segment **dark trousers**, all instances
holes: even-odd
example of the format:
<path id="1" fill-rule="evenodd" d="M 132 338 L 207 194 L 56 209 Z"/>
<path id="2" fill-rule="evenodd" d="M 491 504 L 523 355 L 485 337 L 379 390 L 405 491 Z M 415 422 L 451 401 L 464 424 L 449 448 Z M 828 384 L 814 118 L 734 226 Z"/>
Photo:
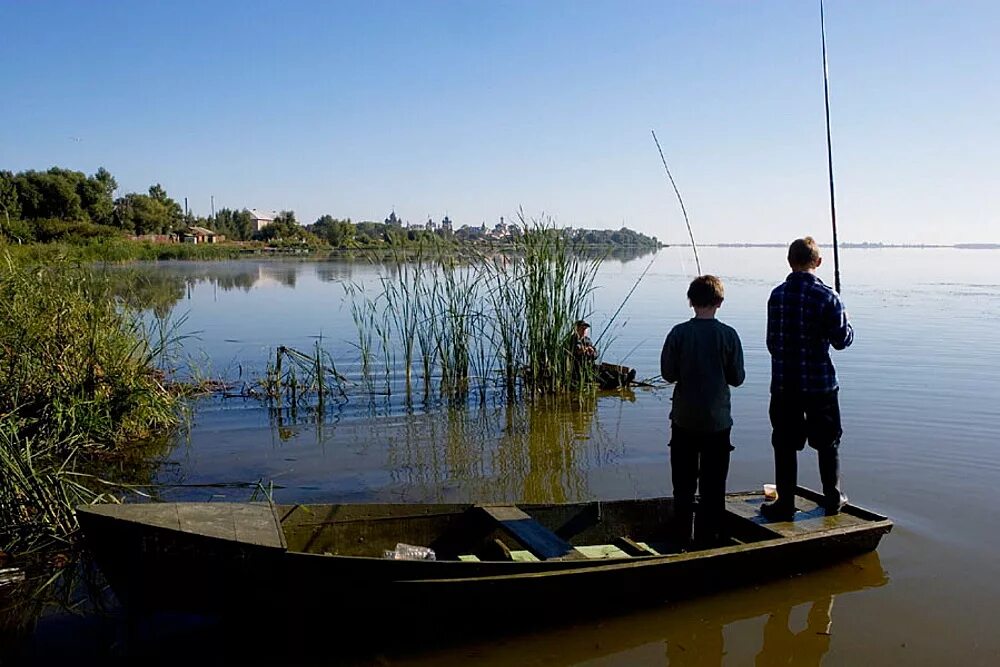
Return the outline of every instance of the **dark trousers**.
<path id="1" fill-rule="evenodd" d="M 730 442 L 731 428 L 716 432 L 695 432 L 672 423 L 670 449 L 671 472 L 673 487 L 676 536 L 683 546 L 691 541 L 693 523 L 695 540 L 700 543 L 714 543 L 720 538 L 725 507 L 725 493 L 731 452 L 733 448 Z M 695 519 L 695 493 L 697 489 L 699 498 L 698 511 Z"/>
<path id="2" fill-rule="evenodd" d="M 793 506 L 797 482 L 797 452 L 803 450 L 806 442 L 817 451 L 820 475 L 824 495 L 828 505 L 840 502 L 838 451 L 842 434 L 838 395 L 836 391 L 822 394 L 772 394 L 769 408 L 775 463 L 775 475 L 779 504 Z"/>

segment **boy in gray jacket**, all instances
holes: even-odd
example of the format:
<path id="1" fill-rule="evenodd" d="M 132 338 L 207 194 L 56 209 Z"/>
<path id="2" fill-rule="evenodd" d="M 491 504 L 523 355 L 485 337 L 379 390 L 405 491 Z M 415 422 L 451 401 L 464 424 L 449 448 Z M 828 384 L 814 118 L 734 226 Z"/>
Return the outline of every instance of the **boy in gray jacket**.
<path id="1" fill-rule="evenodd" d="M 666 339 L 661 354 L 661 374 L 665 380 L 675 384 L 670 415 L 671 425 L 670 458 L 673 488 L 676 536 L 683 549 L 689 546 L 694 522 L 694 539 L 701 547 L 718 543 L 724 513 L 726 484 L 731 449 L 730 434 L 732 426 L 730 386 L 737 387 L 744 382 L 745 374 L 742 345 L 736 330 L 714 318 L 724 299 L 724 288 L 720 279 L 709 274 L 693 279 L 686 294 L 695 313 L 694 318 L 673 327 Z M 696 488 L 700 499 L 697 520 L 693 514 Z"/>

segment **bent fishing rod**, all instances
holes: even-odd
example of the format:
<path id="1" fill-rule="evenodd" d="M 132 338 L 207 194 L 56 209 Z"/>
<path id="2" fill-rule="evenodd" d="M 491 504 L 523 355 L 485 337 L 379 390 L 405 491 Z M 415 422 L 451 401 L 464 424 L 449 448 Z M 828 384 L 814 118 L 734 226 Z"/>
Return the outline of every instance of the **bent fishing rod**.
<path id="1" fill-rule="evenodd" d="M 660 156 L 668 178 L 678 199 L 681 209 L 689 234 L 696 264 L 697 275 L 702 275 L 697 247 L 694 239 L 693 234 L 684 203 L 670 171 L 659 143 L 654 130 L 651 130 L 652 135 Z"/>
<path id="2" fill-rule="evenodd" d="M 820 12 L 821 34 L 823 68 L 826 129 L 830 199 L 833 241 L 834 261 L 834 275 L 835 289 L 839 294 L 841 291 L 838 237 L 837 228 L 832 150 L 829 92 L 827 51 L 826 44 L 824 2 L 820 0 Z"/>

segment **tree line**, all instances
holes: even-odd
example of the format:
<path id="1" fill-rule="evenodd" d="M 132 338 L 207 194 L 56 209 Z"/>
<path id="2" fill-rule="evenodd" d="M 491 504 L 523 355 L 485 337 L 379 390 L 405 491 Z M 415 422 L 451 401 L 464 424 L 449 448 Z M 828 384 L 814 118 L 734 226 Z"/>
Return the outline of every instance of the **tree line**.
<path id="1" fill-rule="evenodd" d="M 112 174 L 102 167 L 92 175 L 58 167 L 44 171 L 0 171 L 0 236 L 19 242 L 69 241 L 128 235 L 171 234 L 182 232 L 193 226 L 204 227 L 235 241 L 257 240 L 271 244 L 322 246 L 337 248 L 365 248 L 389 245 L 494 243 L 501 244 L 514 242 L 522 231 L 520 225 L 464 225 L 456 229 L 446 215 L 439 225 L 429 220 L 424 225 L 407 225 L 393 212 L 381 222 L 369 221 L 360 222 L 323 215 L 307 226 L 300 224 L 293 211 L 281 211 L 269 224 L 257 230 L 253 213 L 246 209 L 222 208 L 210 218 L 186 213 L 160 184 L 152 184 L 146 193 L 131 192 L 116 197 L 118 185 Z M 657 239 L 623 227 L 618 230 L 569 229 L 556 231 L 578 245 L 605 245 L 644 248 L 659 247 Z"/>

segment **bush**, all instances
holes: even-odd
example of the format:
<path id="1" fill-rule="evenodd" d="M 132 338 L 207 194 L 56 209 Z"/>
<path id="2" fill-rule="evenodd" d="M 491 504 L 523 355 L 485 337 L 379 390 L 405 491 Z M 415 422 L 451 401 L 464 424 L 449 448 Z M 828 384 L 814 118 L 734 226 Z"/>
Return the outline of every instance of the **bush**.
<path id="1" fill-rule="evenodd" d="M 69 221 L 57 219 L 40 219 L 31 222 L 34 227 L 34 238 L 41 242 L 49 242 L 61 240 L 78 242 L 93 239 L 103 239 L 121 237 L 122 233 L 118 228 L 81 221 Z"/>
<path id="2" fill-rule="evenodd" d="M 34 228 L 26 221 L 15 218 L 9 220 L 5 218 L 0 221 L 0 239 L 5 239 L 10 242 L 19 243 L 26 243 L 35 240 Z"/>

